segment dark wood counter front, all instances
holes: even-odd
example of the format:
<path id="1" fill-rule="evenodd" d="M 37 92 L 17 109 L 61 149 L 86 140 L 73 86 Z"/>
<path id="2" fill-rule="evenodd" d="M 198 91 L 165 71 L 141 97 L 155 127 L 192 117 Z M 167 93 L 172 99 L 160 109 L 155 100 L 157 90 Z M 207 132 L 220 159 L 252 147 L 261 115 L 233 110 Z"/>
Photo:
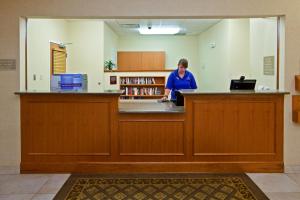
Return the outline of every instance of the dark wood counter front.
<path id="1" fill-rule="evenodd" d="M 119 94 L 106 95 L 46 94 L 31 94 L 21 93 L 21 130 L 22 150 L 21 169 L 22 173 L 41 172 L 170 172 L 283 172 L 283 110 L 284 94 L 280 93 L 250 95 L 252 94 L 213 94 L 189 95 L 185 96 L 185 107 L 183 112 L 119 112 Z"/>

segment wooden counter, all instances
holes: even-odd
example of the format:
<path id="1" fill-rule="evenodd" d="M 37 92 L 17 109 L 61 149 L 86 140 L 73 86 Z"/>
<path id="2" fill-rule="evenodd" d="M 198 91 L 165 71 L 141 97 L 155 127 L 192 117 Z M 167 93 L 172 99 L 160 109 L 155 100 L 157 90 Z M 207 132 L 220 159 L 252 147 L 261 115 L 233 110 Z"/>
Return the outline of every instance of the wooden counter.
<path id="1" fill-rule="evenodd" d="M 21 138 L 22 146 L 21 173 L 44 172 L 144 172 L 283 172 L 283 111 L 284 93 L 274 92 L 269 94 L 262 93 L 253 95 L 249 93 L 233 94 L 229 93 L 211 94 L 185 94 L 185 109 L 181 112 L 136 112 L 119 112 L 118 105 L 118 93 L 110 94 L 90 94 L 80 95 L 76 94 L 26 93 L 21 93 Z"/>

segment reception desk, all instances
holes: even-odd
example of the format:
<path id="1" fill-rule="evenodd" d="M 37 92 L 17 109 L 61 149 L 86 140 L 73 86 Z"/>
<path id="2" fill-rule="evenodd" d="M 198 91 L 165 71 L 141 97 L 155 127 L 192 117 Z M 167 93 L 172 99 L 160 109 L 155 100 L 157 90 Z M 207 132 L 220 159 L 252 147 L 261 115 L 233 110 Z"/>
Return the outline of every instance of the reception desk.
<path id="1" fill-rule="evenodd" d="M 19 92 L 21 104 L 21 173 L 46 172 L 85 172 L 89 173 L 104 172 L 283 172 L 283 109 L 285 92 L 273 91 L 249 92 L 241 91 L 208 91 L 182 90 L 186 104 L 182 107 L 178 107 L 171 103 L 159 103 L 155 100 L 119 101 L 121 91 L 83 92 L 79 93 L 47 92 Z"/>

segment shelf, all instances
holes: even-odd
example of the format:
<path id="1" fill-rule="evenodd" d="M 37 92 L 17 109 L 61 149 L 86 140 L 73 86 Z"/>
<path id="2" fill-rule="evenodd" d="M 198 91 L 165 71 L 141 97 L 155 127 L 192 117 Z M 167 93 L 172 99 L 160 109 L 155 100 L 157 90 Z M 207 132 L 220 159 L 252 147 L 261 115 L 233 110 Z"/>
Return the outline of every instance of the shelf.
<path id="1" fill-rule="evenodd" d="M 164 91 L 165 87 L 165 76 L 120 76 L 120 84 L 119 86 L 121 90 L 125 90 L 129 92 L 125 92 L 119 97 L 124 98 L 140 99 L 153 98 L 162 98 L 163 96 Z M 136 94 L 138 95 L 133 95 Z M 148 95 L 151 94 L 153 95 Z"/>
<path id="2" fill-rule="evenodd" d="M 176 69 L 166 69 L 162 70 L 104 70 L 104 72 L 171 72 L 175 70 Z"/>
<path id="3" fill-rule="evenodd" d="M 121 95 L 121 97 L 161 97 L 165 95 L 163 95 Z"/>
<path id="4" fill-rule="evenodd" d="M 132 86 L 137 87 L 159 87 L 159 86 L 163 87 L 166 85 L 162 84 L 120 84 L 120 86 L 124 86 L 124 87 L 128 86 L 129 87 L 134 87 Z"/>

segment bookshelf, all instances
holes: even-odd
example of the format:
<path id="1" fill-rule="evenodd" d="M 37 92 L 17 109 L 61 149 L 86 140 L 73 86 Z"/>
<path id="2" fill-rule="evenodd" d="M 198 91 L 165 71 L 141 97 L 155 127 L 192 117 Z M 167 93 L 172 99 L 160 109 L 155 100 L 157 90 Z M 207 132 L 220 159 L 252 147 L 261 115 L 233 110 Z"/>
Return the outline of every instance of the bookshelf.
<path id="1" fill-rule="evenodd" d="M 121 76 L 120 79 L 120 89 L 124 91 L 122 95 L 119 97 L 122 99 L 157 99 L 162 98 L 164 94 L 165 84 L 165 77 L 163 76 Z"/>

